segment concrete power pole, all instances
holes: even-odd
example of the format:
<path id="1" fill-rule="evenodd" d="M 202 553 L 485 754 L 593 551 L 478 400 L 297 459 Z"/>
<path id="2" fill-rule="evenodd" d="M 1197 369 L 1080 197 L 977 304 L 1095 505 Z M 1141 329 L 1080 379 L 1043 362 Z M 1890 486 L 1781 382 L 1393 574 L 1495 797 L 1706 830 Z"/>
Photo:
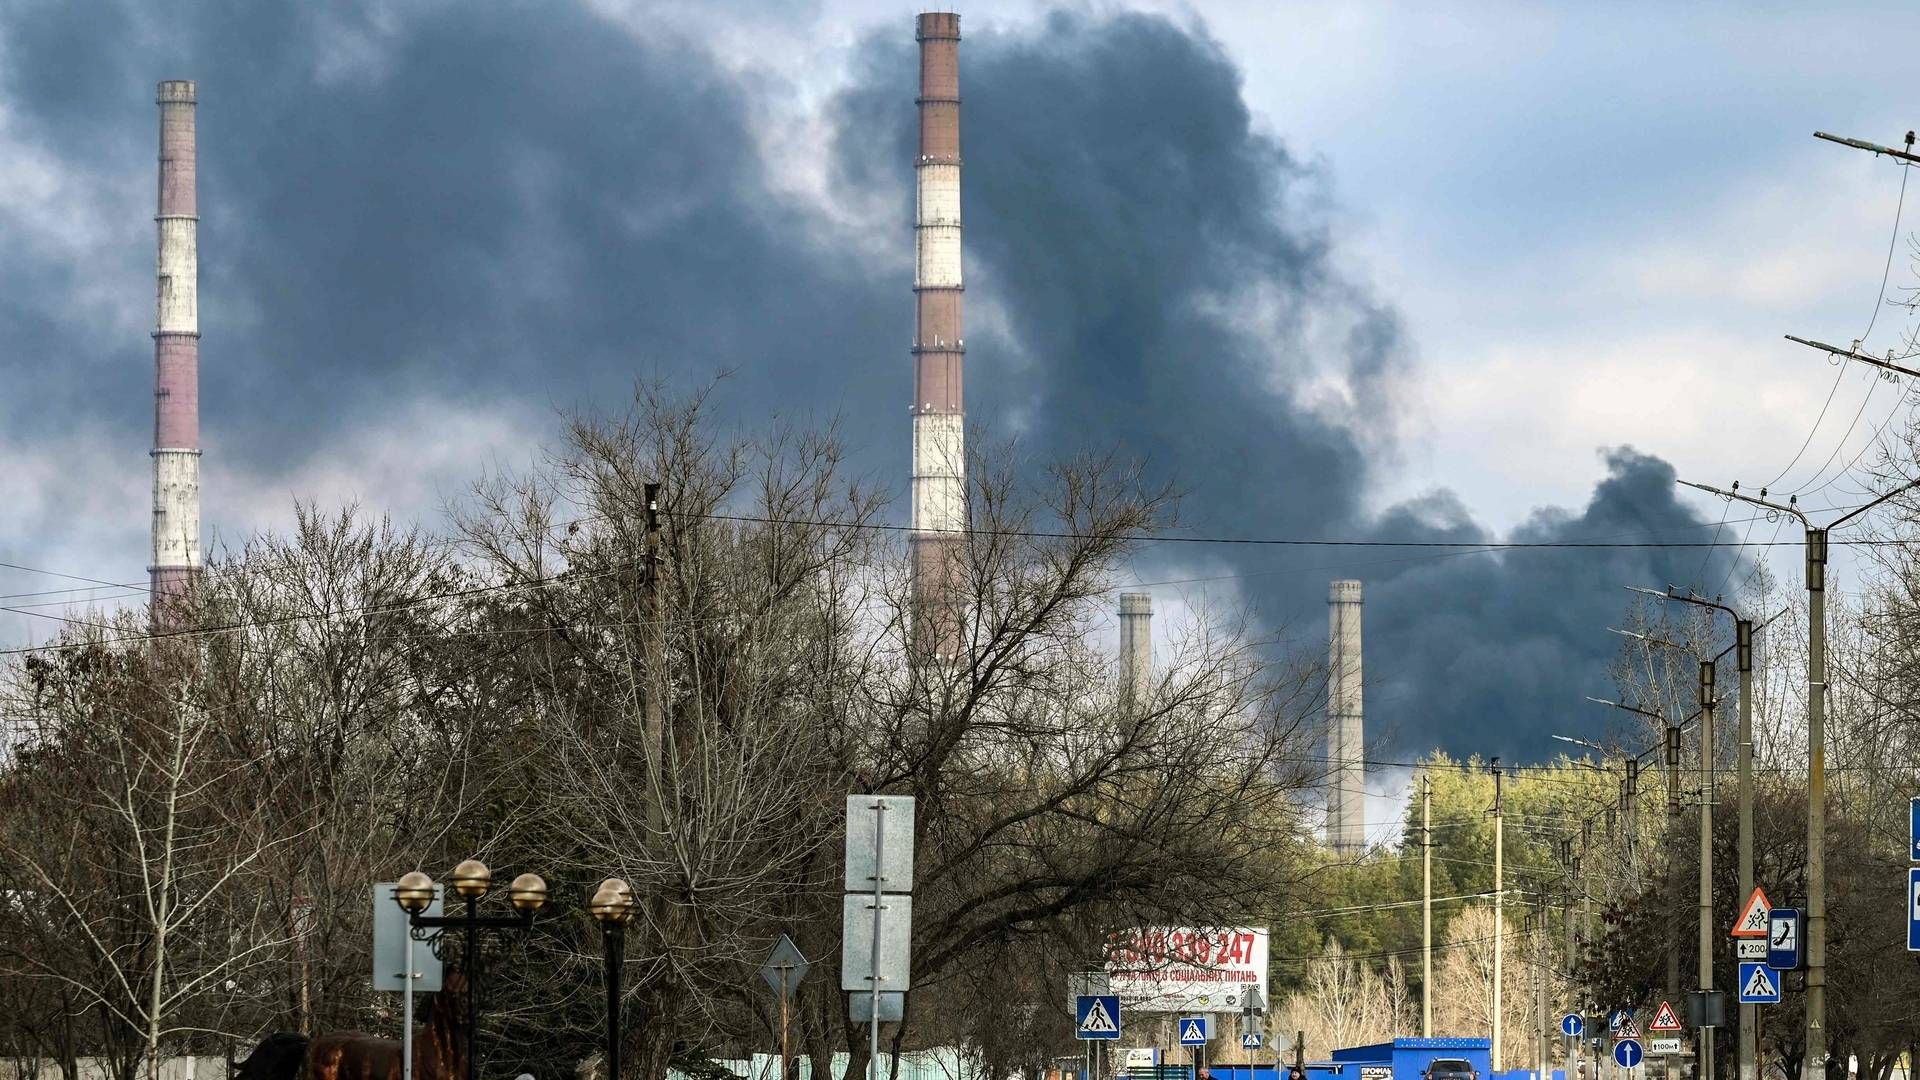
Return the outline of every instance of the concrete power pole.
<path id="1" fill-rule="evenodd" d="M 1538 1023 L 1538 1037 L 1535 1062 L 1538 1076 L 1544 1078 L 1548 1071 L 1548 1059 L 1550 1040 L 1547 983 L 1551 948 L 1547 925 L 1549 917 L 1545 891 L 1543 887 L 1536 895 L 1536 907 L 1534 945 L 1536 985 L 1536 1008 Z"/>
<path id="2" fill-rule="evenodd" d="M 1737 902 L 1743 903 L 1754 887 L 1754 821 L 1752 763 L 1752 729 L 1753 625 L 1751 620 L 1735 617 L 1736 661 L 1739 683 L 1737 746 L 1738 796 L 1738 868 L 1740 883 Z M 1759 1080 L 1758 1009 L 1754 1004 L 1741 1004 L 1738 1013 L 1739 1033 L 1736 1056 L 1739 1080 Z"/>
<path id="3" fill-rule="evenodd" d="M 1816 526 L 1791 498 L 1785 505 L 1767 500 L 1764 488 L 1759 498 L 1739 493 L 1737 484 L 1730 490 L 1679 480 L 1683 485 L 1795 517 L 1803 524 L 1806 559 L 1806 585 L 1809 602 L 1808 653 L 1808 800 L 1806 884 L 1807 888 L 1805 1012 L 1806 1016 L 1805 1068 L 1824 1072 L 1828 1057 L 1825 986 L 1826 896 L 1825 861 L 1825 773 L 1824 728 L 1827 683 L 1826 662 L 1824 583 L 1828 534 L 1899 494 L 1920 486 L 1920 480 L 1903 484 L 1858 507 L 1824 527 Z M 1844 357 L 1861 360 L 1885 369 L 1890 365 L 1818 343 L 1793 339 Z M 1920 376 L 1920 372 L 1891 368 L 1908 376 Z"/>
<path id="4" fill-rule="evenodd" d="M 1740 882 L 1738 897 L 1745 898 L 1753 892 L 1754 830 L 1752 767 L 1752 696 L 1754 623 L 1728 605 L 1689 594 L 1681 595 L 1670 586 L 1665 592 L 1638 588 L 1633 591 L 1723 612 L 1734 622 L 1735 640 L 1731 648 L 1716 655 L 1716 661 L 1728 651 L 1734 652 L 1739 680 L 1737 744 L 1738 799 L 1738 866 Z M 1758 1080 L 1758 1008 L 1751 1004 L 1740 1004 L 1735 1061 L 1739 1080 Z M 1771 617 L 1761 628 L 1771 624 Z"/>
<path id="5" fill-rule="evenodd" d="M 1700 816 L 1698 966 L 1699 989 L 1704 992 L 1713 990 L 1712 859 L 1712 825 L 1714 782 L 1714 739 L 1715 663 L 1702 660 L 1699 665 L 1699 693 L 1701 724 L 1700 756 L 1701 760 Z M 1712 1080 L 1714 1073 L 1714 1030 L 1708 1027 L 1703 1029 L 1698 1051 L 1697 1080 Z"/>
<path id="6" fill-rule="evenodd" d="M 1422 775 L 1423 912 L 1422 987 L 1422 1037 L 1432 1038 L 1432 873 L 1431 804 L 1432 790 L 1430 777 Z"/>
<path id="7" fill-rule="evenodd" d="M 1490 1069 L 1496 1074 L 1502 1070 L 1504 943 L 1505 936 L 1503 876 L 1503 804 L 1502 773 L 1498 766 L 1499 758 L 1495 757 L 1488 762 L 1495 784 L 1495 797 L 1491 812 L 1494 819 L 1494 879 L 1495 921 Z"/>

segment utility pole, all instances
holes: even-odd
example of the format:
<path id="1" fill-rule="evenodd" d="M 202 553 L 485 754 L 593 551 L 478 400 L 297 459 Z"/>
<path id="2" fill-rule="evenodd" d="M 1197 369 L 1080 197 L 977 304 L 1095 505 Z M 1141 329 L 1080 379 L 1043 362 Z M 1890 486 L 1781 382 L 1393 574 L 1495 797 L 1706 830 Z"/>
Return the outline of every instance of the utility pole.
<path id="1" fill-rule="evenodd" d="M 1423 910 L 1422 991 L 1422 1037 L 1432 1038 L 1432 876 L 1431 804 L 1432 790 L 1430 778 L 1423 773 L 1422 781 Z"/>
<path id="2" fill-rule="evenodd" d="M 1680 808 L 1678 780 L 1680 757 L 1680 727 L 1670 725 L 1665 732 L 1665 755 L 1670 835 L 1676 826 Z M 1668 903 L 1667 993 L 1670 1002 L 1679 996 L 1677 903 Z M 1665 845 L 1667 850 L 1666 877 L 1667 890 L 1677 902 L 1677 872 L 1676 845 L 1670 842 Z"/>
<path id="3" fill-rule="evenodd" d="M 664 624 L 660 590 L 660 541 L 659 502 L 661 483 L 647 482 L 643 485 L 644 519 L 642 570 L 643 611 L 640 630 L 647 673 L 647 686 L 643 711 L 645 768 L 657 791 L 664 760 L 664 728 L 663 697 L 667 683 L 662 667 L 664 662 Z M 648 800 L 647 822 L 656 830 L 664 828 L 665 809 L 659 798 Z"/>
<path id="4" fill-rule="evenodd" d="M 1549 1071 L 1548 1057 L 1550 1040 L 1548 1006 L 1547 979 L 1550 957 L 1550 939 L 1548 935 L 1548 911 L 1544 886 L 1536 893 L 1536 910 L 1533 941 L 1535 961 L 1536 1009 L 1538 1020 L 1538 1038 L 1536 1054 L 1536 1067 L 1540 1077 L 1545 1078 Z"/>
<path id="5" fill-rule="evenodd" d="M 1633 591 L 1723 612 L 1733 620 L 1735 633 L 1734 651 L 1739 679 L 1737 754 L 1739 813 L 1738 859 L 1740 883 L 1738 897 L 1751 896 L 1753 889 L 1754 833 L 1752 763 L 1752 698 L 1754 624 L 1729 605 L 1690 594 L 1680 595 L 1670 585 L 1666 592 L 1630 587 Z M 1758 1080 L 1758 1008 L 1752 1004 L 1740 1004 L 1736 1056 L 1738 1080 Z M 1758 628 L 1763 629 L 1786 612 L 1782 609 Z M 1724 649 L 1715 659 L 1727 654 Z"/>
<path id="6" fill-rule="evenodd" d="M 1498 1073 L 1502 1068 L 1503 1001 L 1503 970 L 1505 929 L 1504 918 L 1503 863 L 1503 804 L 1502 773 L 1498 765 L 1499 757 L 1493 757 L 1489 763 L 1495 785 L 1494 803 L 1491 810 L 1494 820 L 1494 872 L 1495 920 L 1492 1008 L 1492 1030 L 1490 1064 L 1491 1072 Z"/>
<path id="7" fill-rule="evenodd" d="M 1563 914 L 1565 934 L 1565 953 L 1568 985 L 1570 990 L 1569 1008 L 1585 1004 L 1579 998 L 1584 996 L 1572 992 L 1577 983 L 1578 963 L 1575 946 L 1573 858 L 1570 838 L 1562 838 L 1560 842 L 1561 861 L 1568 878 L 1567 896 Z M 1570 1080 L 1574 1079 L 1578 1044 L 1576 1037 L 1569 1036 L 1565 1076 Z"/>
<path id="8" fill-rule="evenodd" d="M 1712 862 L 1712 818 L 1714 787 L 1714 756 L 1713 728 L 1716 668 L 1713 661 L 1707 660 L 1699 663 L 1699 699 L 1701 711 L 1701 757 L 1700 817 L 1698 967 L 1699 989 L 1705 993 L 1713 988 Z M 1703 1028 L 1698 1054 L 1697 1080 L 1712 1080 L 1714 1073 L 1714 1045 L 1713 1028 Z"/>
<path id="9" fill-rule="evenodd" d="M 1901 493 L 1920 485 L 1920 480 L 1904 484 L 1855 509 L 1826 526 L 1816 526 L 1791 497 L 1786 504 L 1769 501 L 1763 488 L 1759 498 L 1739 493 L 1737 481 L 1730 491 L 1682 480 L 1683 485 L 1794 517 L 1802 523 L 1805 537 L 1806 586 L 1809 598 L 1808 659 L 1808 807 L 1806 880 L 1807 886 L 1805 1011 L 1807 1028 L 1804 1056 L 1805 1067 L 1823 1073 L 1828 1061 L 1825 954 L 1826 929 L 1824 728 L 1827 684 L 1826 664 L 1824 584 L 1828 533 Z M 1823 347 L 1841 356 L 1855 355 Z M 1920 373 L 1900 369 L 1904 373 L 1918 377 Z"/>

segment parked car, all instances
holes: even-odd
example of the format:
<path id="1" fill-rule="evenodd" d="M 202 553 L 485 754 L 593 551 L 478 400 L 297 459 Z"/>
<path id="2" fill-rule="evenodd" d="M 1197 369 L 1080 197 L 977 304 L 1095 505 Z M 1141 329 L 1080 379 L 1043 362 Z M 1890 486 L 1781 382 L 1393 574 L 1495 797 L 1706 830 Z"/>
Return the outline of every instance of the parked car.
<path id="1" fill-rule="evenodd" d="M 1467 1060 L 1455 1058 L 1437 1058 L 1432 1060 L 1422 1074 L 1423 1080 L 1478 1080 L 1476 1072 Z"/>

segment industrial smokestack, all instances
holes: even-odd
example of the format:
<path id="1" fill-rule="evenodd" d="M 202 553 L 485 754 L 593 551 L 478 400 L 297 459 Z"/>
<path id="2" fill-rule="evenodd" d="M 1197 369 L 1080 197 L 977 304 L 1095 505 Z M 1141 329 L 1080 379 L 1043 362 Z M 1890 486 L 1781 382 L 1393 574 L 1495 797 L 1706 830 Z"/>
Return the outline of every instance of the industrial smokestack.
<path id="1" fill-rule="evenodd" d="M 1355 580 L 1332 581 L 1329 594 L 1329 618 L 1327 843 L 1336 853 L 1359 856 L 1366 848 L 1363 717 L 1362 712 L 1362 582 Z"/>
<path id="2" fill-rule="evenodd" d="M 158 239 L 156 327 L 154 332 L 156 383 L 150 578 L 151 603 L 156 619 L 163 619 L 166 606 L 186 590 L 201 569 L 198 389 L 199 326 L 197 309 L 196 86 L 193 81 L 167 81 L 159 83 L 160 137 L 158 180 Z"/>
<path id="3" fill-rule="evenodd" d="M 964 456 L 963 362 L 958 49 L 959 15 L 939 12 L 918 15 L 916 36 L 920 46 L 920 139 L 916 163 L 915 362 L 915 396 L 912 403 L 912 564 L 916 635 L 923 648 L 938 656 L 956 656 L 961 641 L 958 584 L 960 549 L 967 522 Z"/>
<path id="4" fill-rule="evenodd" d="M 1120 672 L 1123 696 L 1130 700 L 1136 700 L 1147 693 L 1151 685 L 1152 653 L 1151 635 L 1152 603 L 1150 593 L 1123 593 L 1120 597 Z"/>

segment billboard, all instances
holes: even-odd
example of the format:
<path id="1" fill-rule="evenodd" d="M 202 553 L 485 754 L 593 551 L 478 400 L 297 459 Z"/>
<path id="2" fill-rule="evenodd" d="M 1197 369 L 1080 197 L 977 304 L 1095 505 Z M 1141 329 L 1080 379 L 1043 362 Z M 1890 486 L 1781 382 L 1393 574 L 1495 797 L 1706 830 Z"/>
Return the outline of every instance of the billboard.
<path id="1" fill-rule="evenodd" d="M 1268 987 L 1269 934 L 1265 927 L 1220 929 L 1169 927 L 1150 927 L 1117 934 L 1109 947 L 1107 963 L 1111 992 L 1120 996 L 1127 1010 L 1146 1012 L 1239 1012 L 1246 987 L 1257 987 L 1264 1000 Z"/>

